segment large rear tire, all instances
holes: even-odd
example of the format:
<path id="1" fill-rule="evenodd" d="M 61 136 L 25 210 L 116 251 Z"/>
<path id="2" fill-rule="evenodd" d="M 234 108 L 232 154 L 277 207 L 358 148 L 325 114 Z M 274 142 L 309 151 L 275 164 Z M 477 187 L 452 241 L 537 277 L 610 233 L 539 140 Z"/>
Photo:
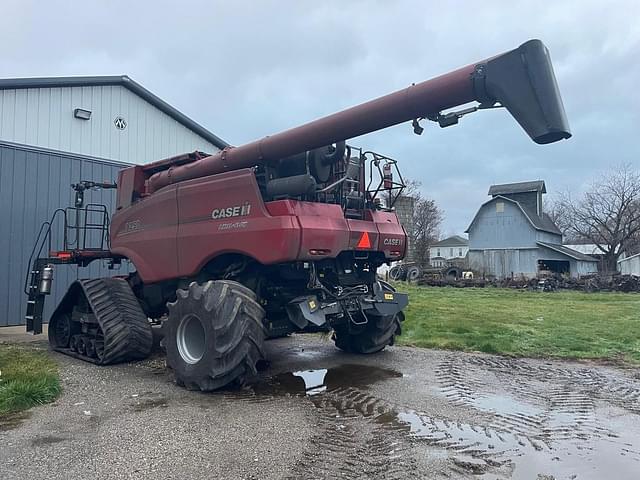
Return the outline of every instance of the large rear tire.
<path id="1" fill-rule="evenodd" d="M 235 384 L 241 385 L 256 374 L 256 366 L 259 361 L 264 360 L 264 350 L 263 346 L 266 333 L 263 323 L 265 312 L 258 303 L 254 292 L 237 282 L 222 280 L 205 282 L 202 286 L 193 281 L 187 290 L 178 289 L 176 301 L 168 304 L 169 316 L 163 325 L 167 364 L 174 372 L 177 383 L 193 390 L 211 391 Z"/>

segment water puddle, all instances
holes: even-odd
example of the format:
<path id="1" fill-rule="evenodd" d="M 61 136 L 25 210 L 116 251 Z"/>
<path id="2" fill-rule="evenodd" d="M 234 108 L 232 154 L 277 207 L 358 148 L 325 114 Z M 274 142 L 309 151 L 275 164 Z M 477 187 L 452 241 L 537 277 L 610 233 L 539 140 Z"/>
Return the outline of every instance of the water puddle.
<path id="1" fill-rule="evenodd" d="M 640 432 L 629 430 L 628 423 L 637 424 L 634 419 L 610 421 L 607 430 L 589 429 L 589 416 L 595 414 L 594 407 L 574 396 L 568 401 L 554 402 L 555 409 L 550 410 L 524 400 L 505 395 L 487 394 L 475 396 L 469 400 L 468 407 L 495 415 L 498 423 L 479 426 L 437 418 L 392 404 L 369 393 L 368 387 L 376 383 L 404 377 L 401 373 L 390 369 L 351 364 L 333 367 L 282 373 L 252 386 L 250 391 L 257 402 L 281 395 L 307 397 L 319 411 L 321 416 L 333 426 L 326 429 L 322 435 L 330 443 L 332 436 L 340 436 L 346 425 L 371 425 L 392 443 L 423 442 L 436 450 L 428 455 L 445 455 L 451 463 L 451 471 L 486 478 L 536 479 L 541 478 L 584 480 L 608 478 L 623 479 L 636 479 L 640 470 Z M 571 432 L 565 436 L 563 432 L 577 425 L 578 431 L 588 433 L 579 437 Z M 601 412 L 597 417 L 607 418 L 611 415 Z"/>
<path id="2" fill-rule="evenodd" d="M 308 370 L 292 372 L 294 377 L 298 377 L 303 379 L 305 386 L 305 393 L 310 396 L 319 394 L 327 390 L 327 385 L 325 385 L 325 378 L 328 372 L 328 369 L 318 369 L 314 370 Z"/>
<path id="3" fill-rule="evenodd" d="M 492 395 L 484 395 L 473 399 L 471 402 L 472 406 L 480 410 L 501 415 L 518 415 L 530 417 L 542 416 L 545 413 L 543 409 L 535 406 L 529 403 L 519 401 L 510 396 Z"/>
<path id="4" fill-rule="evenodd" d="M 343 388 L 364 388 L 373 384 L 394 378 L 402 378 L 402 373 L 390 369 L 354 364 L 344 364 L 335 367 L 289 372 L 276 375 L 251 387 L 256 394 L 267 395 L 280 395 L 284 394 L 295 395 L 307 395 L 311 396 Z"/>
<path id="5" fill-rule="evenodd" d="M 449 450 L 454 464 L 476 475 L 482 474 L 495 475 L 497 470 L 515 480 L 540 478 L 594 480 L 606 478 L 612 475 L 617 480 L 636 480 L 640 471 L 640 449 L 637 444 L 639 437 L 630 432 L 620 437 L 600 438 L 594 437 L 581 442 L 559 442 L 550 447 L 541 440 L 505 431 L 498 431 L 440 419 L 434 419 L 411 410 L 393 412 L 377 417 L 376 421 L 404 432 L 414 439 Z"/>

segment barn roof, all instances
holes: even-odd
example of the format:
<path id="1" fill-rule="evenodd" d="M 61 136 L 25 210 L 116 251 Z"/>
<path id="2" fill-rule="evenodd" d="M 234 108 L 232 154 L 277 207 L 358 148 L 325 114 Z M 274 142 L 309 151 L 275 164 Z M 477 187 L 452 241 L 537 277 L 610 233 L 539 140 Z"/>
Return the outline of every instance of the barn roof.
<path id="1" fill-rule="evenodd" d="M 576 260 L 590 262 L 597 262 L 598 260 L 593 257 L 589 256 L 577 251 L 562 245 L 538 241 L 537 244 L 543 247 L 548 248 L 557 252 L 563 254 L 572 258 Z"/>
<path id="2" fill-rule="evenodd" d="M 538 180 L 536 181 L 532 181 L 522 182 L 503 184 L 491 185 L 488 194 L 493 196 L 511 194 L 517 193 L 536 192 L 546 193 L 546 188 L 544 180 Z"/>
<path id="3" fill-rule="evenodd" d="M 116 76 L 84 76 L 62 77 L 44 77 L 0 79 L 0 90 L 11 89 L 44 88 L 99 86 L 123 86 L 178 122 L 194 132 L 220 149 L 226 148 L 229 144 L 161 99 L 126 75 Z"/>
<path id="4" fill-rule="evenodd" d="M 472 221 L 465 233 L 468 233 L 471 229 L 481 209 L 486 205 L 499 199 L 505 201 L 510 202 L 518 206 L 533 227 L 538 230 L 553 233 L 558 235 L 562 235 L 562 233 L 558 228 L 550 217 L 545 213 L 538 215 L 536 211 L 517 201 L 510 198 L 499 195 L 497 195 L 490 200 L 482 204 Z"/>

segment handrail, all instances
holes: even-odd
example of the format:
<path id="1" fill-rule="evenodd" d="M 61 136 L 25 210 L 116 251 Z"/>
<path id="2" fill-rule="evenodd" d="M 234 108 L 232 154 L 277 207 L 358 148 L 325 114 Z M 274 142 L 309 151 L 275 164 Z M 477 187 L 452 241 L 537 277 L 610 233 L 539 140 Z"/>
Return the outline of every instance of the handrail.
<path id="1" fill-rule="evenodd" d="M 49 252 L 51 249 L 51 229 L 55 221 L 58 214 L 61 213 L 64 219 L 64 243 L 67 244 L 67 225 L 66 210 L 59 208 L 54 211 L 50 221 L 46 221 L 41 225 L 29 258 L 27 268 L 24 285 L 24 293 L 29 295 L 28 286 L 30 276 L 33 263 L 34 256 L 40 257 L 40 255 L 45 244 L 48 241 Z"/>

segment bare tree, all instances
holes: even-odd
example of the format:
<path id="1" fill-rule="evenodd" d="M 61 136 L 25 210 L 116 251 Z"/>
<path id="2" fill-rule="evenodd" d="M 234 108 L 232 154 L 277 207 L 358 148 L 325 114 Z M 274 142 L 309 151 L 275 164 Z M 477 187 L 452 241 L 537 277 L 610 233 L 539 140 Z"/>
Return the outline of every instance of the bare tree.
<path id="1" fill-rule="evenodd" d="M 439 208 L 434 200 L 427 198 L 423 198 L 422 194 L 420 190 L 421 182 L 414 180 L 405 180 L 405 188 L 402 195 L 413 199 L 413 211 L 411 221 L 411 225 L 405 225 L 408 234 L 413 253 L 413 260 L 422 264 L 428 264 L 429 258 L 429 245 L 438 240 L 440 233 L 440 226 L 443 220 L 443 211 Z"/>
<path id="2" fill-rule="evenodd" d="M 404 196 L 408 196 L 414 198 L 417 203 L 421 198 L 421 193 L 420 189 L 421 185 L 422 185 L 420 181 L 416 180 L 405 180 L 405 187 L 402 193 Z"/>
<path id="3" fill-rule="evenodd" d="M 555 208 L 556 220 L 560 228 L 570 237 L 585 240 L 597 245 L 603 256 L 603 266 L 610 271 L 615 271 L 617 261 L 622 252 L 631 247 L 640 234 L 640 173 L 628 164 L 614 169 L 594 182 L 588 191 L 579 199 L 573 199 L 569 193 L 562 194 Z"/>
<path id="4" fill-rule="evenodd" d="M 414 246 L 414 250 L 415 260 L 424 265 L 428 264 L 429 260 L 429 245 L 438 240 L 440 233 L 440 226 L 444 217 L 443 211 L 438 206 L 434 200 L 426 198 L 420 198 L 415 205 L 413 221 L 414 221 L 414 229 L 412 241 Z"/>

